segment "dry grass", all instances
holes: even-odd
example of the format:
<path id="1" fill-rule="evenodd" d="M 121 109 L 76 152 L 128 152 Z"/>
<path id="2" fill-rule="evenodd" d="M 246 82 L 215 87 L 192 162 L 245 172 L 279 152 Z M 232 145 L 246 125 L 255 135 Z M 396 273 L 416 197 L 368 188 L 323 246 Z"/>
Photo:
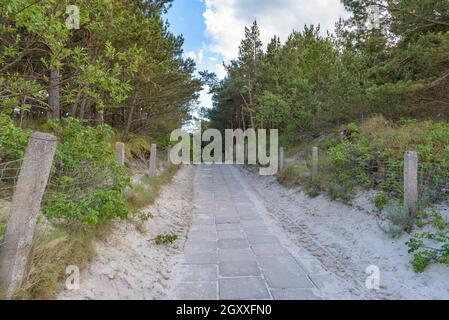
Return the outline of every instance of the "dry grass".
<path id="1" fill-rule="evenodd" d="M 164 184 L 171 182 L 179 167 L 177 166 L 168 166 L 161 174 L 154 178 L 150 178 L 144 177 L 138 182 L 133 185 L 133 187 L 125 192 L 125 196 L 128 202 L 132 208 L 137 209 L 142 209 L 153 204 L 159 194 L 161 189 Z"/>
<path id="2" fill-rule="evenodd" d="M 92 260 L 95 255 L 94 244 L 94 239 L 103 237 L 109 233 L 113 223 L 109 222 L 102 225 L 95 229 L 79 230 L 75 231 L 63 226 L 57 227 L 50 230 L 37 231 L 29 259 L 29 265 L 27 275 L 22 285 L 17 291 L 14 297 L 15 299 L 42 300 L 55 299 L 60 290 L 60 286 L 66 276 L 65 271 L 67 266 L 75 265 L 82 269 Z"/>
<path id="3" fill-rule="evenodd" d="M 279 172 L 277 179 L 280 184 L 288 188 L 292 188 L 294 186 L 298 184 L 300 177 L 300 171 L 299 167 L 290 164 L 285 166 L 282 171 Z"/>

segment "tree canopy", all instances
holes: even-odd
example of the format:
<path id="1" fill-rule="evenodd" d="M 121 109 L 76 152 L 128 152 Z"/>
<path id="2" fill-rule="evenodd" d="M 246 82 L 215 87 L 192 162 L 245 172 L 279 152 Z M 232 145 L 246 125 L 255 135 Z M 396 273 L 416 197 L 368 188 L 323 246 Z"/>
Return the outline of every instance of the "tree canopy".
<path id="1" fill-rule="evenodd" d="M 202 86 L 202 81 L 194 75 L 195 65 L 192 60 L 183 58 L 183 37 L 171 34 L 161 15 L 169 9 L 172 0 L 133 1 L 129 0 L 80 0 L 75 4 L 79 9 L 79 28 L 68 28 L 67 21 L 74 12 L 69 10 L 71 2 L 67 0 L 0 0 L 0 112 L 18 116 L 21 120 L 71 117 L 83 119 L 94 124 L 103 121 L 124 132 L 122 139 L 126 140 L 130 132 L 145 133 L 157 130 L 168 132 L 190 118 L 190 111 Z"/>
<path id="2" fill-rule="evenodd" d="M 348 121 L 360 120 L 376 114 L 382 114 L 389 119 L 418 118 L 448 119 L 449 53 L 449 6 L 446 0 L 412 0 L 390 1 L 344 0 L 343 4 L 351 14 L 350 19 L 337 21 L 335 34 L 323 35 L 319 26 L 305 26 L 303 32 L 293 31 L 284 43 L 275 35 L 266 47 L 262 49 L 257 22 L 245 30 L 245 37 L 241 43 L 238 58 L 226 65 L 228 76 L 213 86 L 214 108 L 206 112 L 213 127 L 240 127 L 279 128 L 283 133 L 291 135 L 314 134 Z M 378 10 L 378 28 L 369 26 L 370 10 L 374 4 Z"/>

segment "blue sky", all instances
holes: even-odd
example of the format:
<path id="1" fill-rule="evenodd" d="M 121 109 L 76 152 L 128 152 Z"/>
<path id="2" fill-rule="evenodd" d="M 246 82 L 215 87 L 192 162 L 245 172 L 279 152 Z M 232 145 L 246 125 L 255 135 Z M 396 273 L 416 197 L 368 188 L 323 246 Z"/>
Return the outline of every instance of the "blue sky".
<path id="1" fill-rule="evenodd" d="M 244 35 L 244 27 L 250 25 L 254 20 L 258 21 L 261 32 L 262 41 L 266 44 L 275 35 L 280 36 L 284 41 L 293 30 L 301 31 L 305 24 L 321 24 L 322 34 L 333 30 L 336 21 L 342 16 L 347 16 L 345 11 L 339 0 L 204 0 L 175 0 L 173 6 L 165 17 L 170 22 L 170 30 L 177 35 L 182 34 L 185 40 L 184 47 L 185 56 L 195 60 L 198 70 L 208 70 L 215 73 L 222 79 L 225 75 L 222 61 L 227 62 L 237 56 L 239 44 Z M 200 106 L 211 107 L 211 100 L 206 90 L 201 93 Z"/>
<path id="2" fill-rule="evenodd" d="M 165 17 L 170 22 L 170 29 L 174 34 L 178 35 L 182 34 L 185 40 L 183 49 L 185 56 L 192 58 L 196 62 L 198 71 L 207 70 L 216 72 L 223 61 L 223 56 L 217 53 L 212 52 L 208 50 L 210 43 L 210 39 L 207 35 L 205 21 L 202 14 L 207 10 L 204 2 L 199 0 L 175 0 L 173 6 Z M 213 105 L 206 88 L 201 94 L 200 102 L 202 106 L 209 107 Z"/>

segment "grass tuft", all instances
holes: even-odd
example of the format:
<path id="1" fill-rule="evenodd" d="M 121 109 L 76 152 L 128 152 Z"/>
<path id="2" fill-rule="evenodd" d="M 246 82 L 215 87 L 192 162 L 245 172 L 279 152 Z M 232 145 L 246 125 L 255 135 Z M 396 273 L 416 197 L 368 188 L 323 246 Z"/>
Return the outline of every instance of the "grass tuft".
<path id="1" fill-rule="evenodd" d="M 103 237 L 110 232 L 112 223 L 105 223 L 100 226 L 83 230 L 72 230 L 64 226 L 59 226 L 50 230 L 46 230 L 37 234 L 30 254 L 28 271 L 23 283 L 14 296 L 15 299 L 38 300 L 42 300 L 55 299 L 61 289 L 61 283 L 64 283 L 65 277 L 65 271 L 67 267 L 73 265 L 77 266 L 81 269 L 85 267 L 95 256 L 94 243 L 93 239 Z"/>

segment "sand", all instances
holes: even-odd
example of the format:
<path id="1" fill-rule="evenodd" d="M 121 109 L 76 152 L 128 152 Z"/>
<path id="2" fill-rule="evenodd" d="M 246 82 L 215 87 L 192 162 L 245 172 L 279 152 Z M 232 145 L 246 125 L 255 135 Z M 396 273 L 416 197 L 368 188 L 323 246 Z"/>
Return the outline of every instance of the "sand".
<path id="1" fill-rule="evenodd" d="M 400 238 L 392 239 L 379 228 L 374 208 L 370 200 L 374 193 L 360 192 L 353 201 L 351 206 L 330 200 L 324 196 L 311 199 L 298 188 L 288 189 L 279 185 L 274 177 L 258 176 L 256 169 L 242 169 L 248 182 L 264 201 L 273 221 L 282 231 L 305 255 L 309 254 L 318 259 L 327 270 L 341 278 L 330 285 L 327 299 L 347 299 L 449 299 L 449 266 L 432 265 L 422 274 L 415 273 L 410 264 L 411 257 L 405 244 L 411 236 L 404 233 Z M 380 290 L 369 291 L 365 290 L 366 268 L 373 265 L 380 269 Z"/>
<path id="2" fill-rule="evenodd" d="M 130 222 L 119 222 L 114 228 L 110 236 L 104 241 L 99 241 L 95 244 L 97 255 L 89 267 L 81 272 L 80 289 L 71 291 L 63 289 L 59 295 L 59 299 L 93 299 L 97 300 L 110 299 L 132 299 L 141 300 L 164 299 L 169 289 L 169 282 L 177 261 L 176 256 L 182 252 L 186 235 L 191 223 L 192 195 L 194 167 L 184 166 L 176 175 L 171 184 L 164 186 L 155 204 L 143 211 L 152 213 L 153 218 L 144 223 L 145 234 L 138 230 L 135 225 Z M 172 245 L 156 245 L 153 240 L 157 235 L 165 233 L 175 234 L 179 237 Z"/>

